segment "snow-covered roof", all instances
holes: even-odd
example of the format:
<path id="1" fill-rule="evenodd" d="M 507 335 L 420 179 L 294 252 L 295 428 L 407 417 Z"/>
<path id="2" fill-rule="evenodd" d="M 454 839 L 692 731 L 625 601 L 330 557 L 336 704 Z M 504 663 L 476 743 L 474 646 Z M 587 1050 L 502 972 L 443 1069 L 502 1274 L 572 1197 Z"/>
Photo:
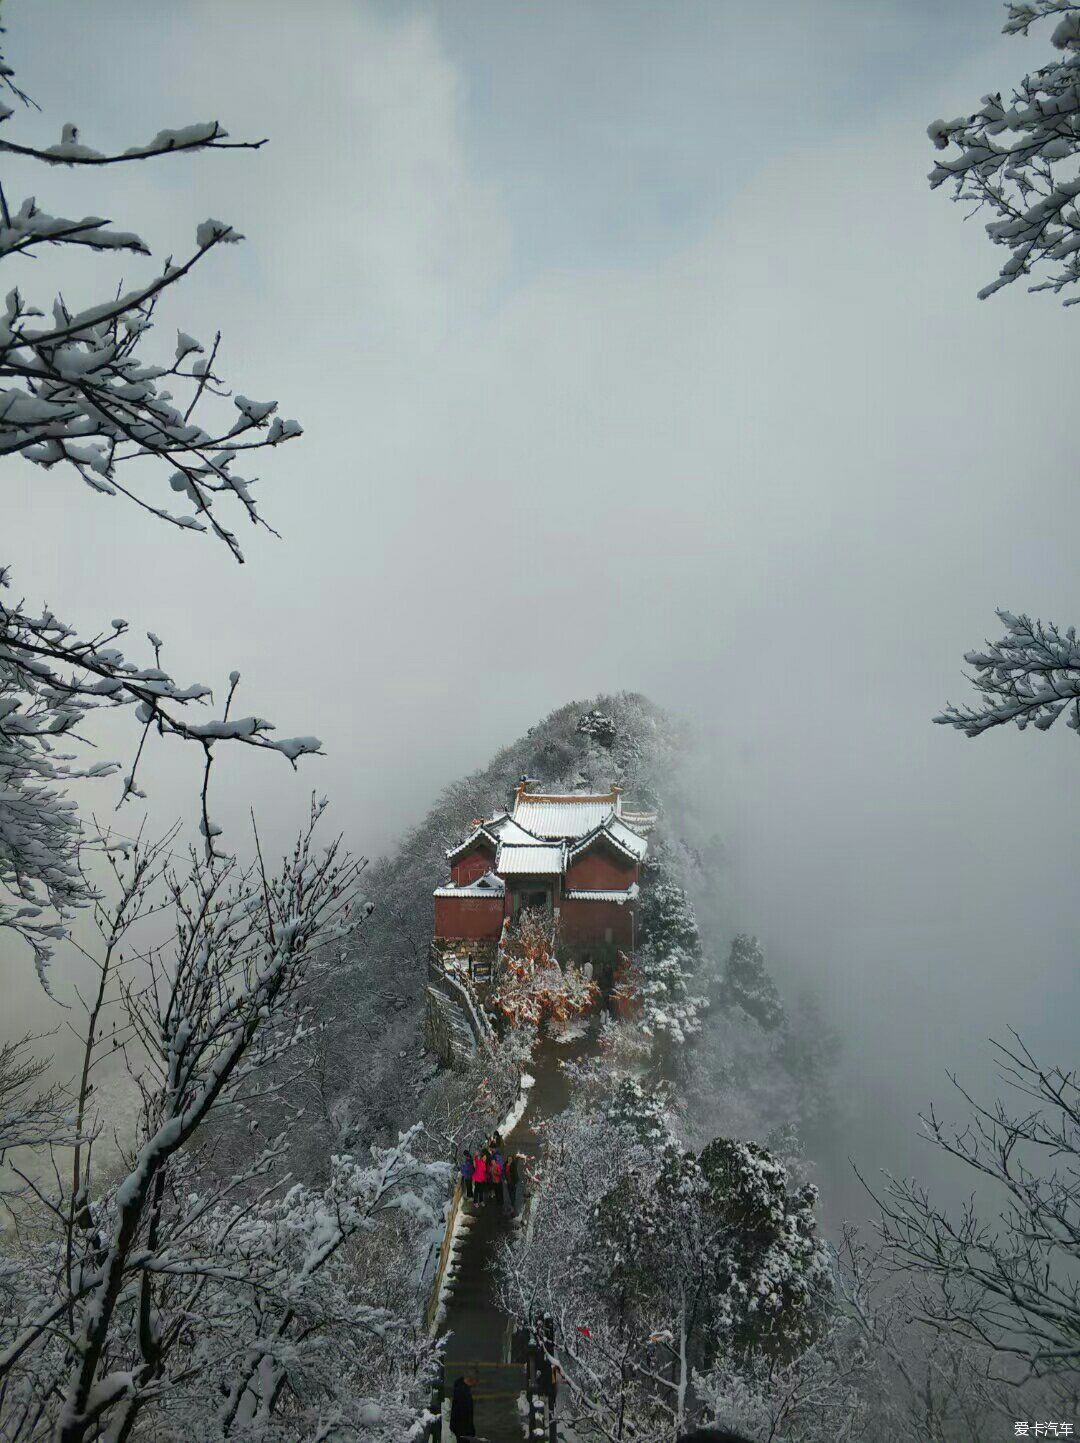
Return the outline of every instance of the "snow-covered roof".
<path id="1" fill-rule="evenodd" d="M 505 813 L 485 824 L 485 829 L 495 835 L 501 843 L 515 845 L 543 845 L 543 839 L 535 834 L 528 831 L 514 821 Z"/>
<path id="2" fill-rule="evenodd" d="M 623 824 L 620 819 L 612 817 L 605 823 L 597 827 L 570 848 L 569 855 L 570 859 L 582 854 L 600 841 L 604 841 L 612 845 L 614 849 L 634 861 L 642 861 L 648 850 L 648 844 L 644 839 Z"/>
<path id="3" fill-rule="evenodd" d="M 644 858 L 648 851 L 648 843 L 642 835 L 631 827 L 620 817 L 616 816 L 607 823 L 605 830 L 622 846 L 640 861 Z"/>
<path id="4" fill-rule="evenodd" d="M 496 861 L 496 868 L 501 875 L 559 875 L 565 870 L 566 850 L 563 844 L 542 844 L 535 841 L 528 845 L 500 843 Z"/>
<path id="5" fill-rule="evenodd" d="M 474 845 L 479 840 L 485 841 L 494 848 L 497 846 L 497 838 L 484 826 L 478 826 L 460 843 L 454 847 L 446 850 L 446 857 L 451 860 Z"/>
<path id="6" fill-rule="evenodd" d="M 635 883 L 626 889 L 618 890 L 589 890 L 575 889 L 567 890 L 563 895 L 565 899 L 576 901 L 588 901 L 611 902 L 622 904 L 635 900 L 639 894 L 639 886 Z"/>
<path id="7" fill-rule="evenodd" d="M 513 815 L 503 811 L 476 823 L 472 832 L 462 843 L 446 852 L 451 860 L 480 843 L 496 847 L 495 871 L 502 875 L 559 875 L 566 871 L 567 861 L 603 839 L 629 860 L 642 861 L 649 847 L 644 838 L 621 818 L 621 792 L 618 787 L 605 794 L 559 794 L 529 793 L 524 784 L 517 788 Z M 451 895 L 443 888 L 435 895 Z M 463 889 L 457 887 L 452 893 L 459 896 Z"/>
<path id="8" fill-rule="evenodd" d="M 644 837 L 655 827 L 658 817 L 656 811 L 633 811 L 623 808 L 620 813 L 622 820 L 634 830 Z"/>
<path id="9" fill-rule="evenodd" d="M 553 794 L 531 793 L 519 786 L 513 809 L 513 821 L 537 836 L 547 838 L 576 838 L 592 831 L 610 817 L 616 816 L 620 809 L 620 791 L 616 788 L 605 794 Z"/>
<path id="10" fill-rule="evenodd" d="M 489 871 L 472 883 L 459 885 L 451 883 L 435 889 L 434 893 L 435 897 L 477 897 L 494 899 L 502 897 L 505 892 L 505 882 L 493 872 Z"/>

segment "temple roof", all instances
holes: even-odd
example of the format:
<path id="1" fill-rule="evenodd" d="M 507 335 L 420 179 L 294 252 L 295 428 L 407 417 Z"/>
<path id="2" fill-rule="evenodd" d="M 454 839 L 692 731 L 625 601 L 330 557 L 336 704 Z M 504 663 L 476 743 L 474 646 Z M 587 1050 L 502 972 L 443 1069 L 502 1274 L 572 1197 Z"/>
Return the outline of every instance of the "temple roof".
<path id="1" fill-rule="evenodd" d="M 505 884 L 502 879 L 490 870 L 471 884 L 458 884 L 450 883 L 435 889 L 434 896 L 439 897 L 462 897 L 501 898 L 505 892 Z"/>
<path id="2" fill-rule="evenodd" d="M 497 845 L 497 838 L 488 826 L 482 824 L 475 827 L 471 833 L 461 842 L 452 848 L 446 850 L 446 857 L 451 860 L 479 842 L 483 842 L 495 849 Z"/>
<path id="3" fill-rule="evenodd" d="M 635 861 L 643 860 L 648 850 L 648 845 L 645 839 L 629 828 L 618 817 L 612 817 L 594 829 L 570 847 L 568 856 L 570 860 L 586 851 L 599 842 L 606 842 L 619 852 Z"/>
<path id="4" fill-rule="evenodd" d="M 496 860 L 496 870 L 501 875 L 562 875 L 566 866 L 566 846 L 561 842 L 554 844 L 543 844 L 535 841 L 530 845 L 509 844 L 501 843 Z"/>
<path id="5" fill-rule="evenodd" d="M 621 810 L 621 790 L 617 788 L 606 794 L 555 794 L 531 793 L 522 785 L 517 788 L 512 815 L 514 821 L 536 836 L 546 838 L 577 838 L 589 833 L 609 819 L 618 816 Z"/>
<path id="6" fill-rule="evenodd" d="M 613 902 L 621 905 L 636 900 L 639 895 L 639 886 L 634 883 L 625 889 L 576 889 L 568 890 L 563 893 L 564 899 L 575 901 L 588 901 Z"/>
<path id="7" fill-rule="evenodd" d="M 565 874 L 569 860 L 602 841 L 633 862 L 641 862 L 649 849 L 646 839 L 623 819 L 621 805 L 621 789 L 617 787 L 603 794 L 529 792 L 524 782 L 517 788 L 512 813 L 503 811 L 478 821 L 464 841 L 446 852 L 450 861 L 474 846 L 485 846 L 495 848 L 494 872 L 500 875 L 549 876 Z M 441 888 L 438 895 L 462 895 L 463 887 L 451 893 Z"/>

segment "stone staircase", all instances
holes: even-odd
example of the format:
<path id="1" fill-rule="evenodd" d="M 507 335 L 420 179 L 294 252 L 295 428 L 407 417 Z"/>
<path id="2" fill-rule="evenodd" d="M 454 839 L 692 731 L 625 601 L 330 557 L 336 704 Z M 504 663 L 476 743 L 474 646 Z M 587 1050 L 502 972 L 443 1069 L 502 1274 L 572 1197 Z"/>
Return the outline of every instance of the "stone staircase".
<path id="1" fill-rule="evenodd" d="M 437 1326 L 448 1335 L 444 1360 L 444 1396 L 449 1398 L 456 1378 L 470 1373 L 479 1380 L 473 1391 L 478 1443 L 522 1443 L 528 1431 L 528 1418 L 522 1407 L 528 1381 L 524 1342 L 502 1310 L 495 1279 L 498 1250 L 515 1228 L 526 1225 L 525 1217 L 505 1219 L 500 1202 L 486 1201 L 480 1206 L 467 1202 L 445 1263 L 445 1282 Z M 596 1046 L 595 1028 L 569 1044 L 542 1043 L 532 1065 L 536 1075 L 525 1113 L 504 1139 L 506 1150 L 535 1158 L 541 1145 L 538 1127 L 569 1105 L 572 1085 L 560 1063 L 592 1055 Z M 535 1438 L 557 1439 L 554 1419 L 547 1425 L 538 1417 Z"/>
<path id="2" fill-rule="evenodd" d="M 485 1202 L 481 1207 L 469 1202 L 447 1271 L 448 1297 L 447 1322 L 450 1332 L 444 1359 L 445 1396 L 450 1397 L 455 1379 L 471 1373 L 478 1381 L 473 1390 L 477 1436 L 492 1443 L 520 1443 L 525 1435 L 519 1400 L 525 1389 L 524 1359 L 514 1359 L 510 1324 L 500 1308 L 494 1280 L 495 1260 L 500 1244 L 519 1220 L 505 1220 L 498 1202 Z"/>

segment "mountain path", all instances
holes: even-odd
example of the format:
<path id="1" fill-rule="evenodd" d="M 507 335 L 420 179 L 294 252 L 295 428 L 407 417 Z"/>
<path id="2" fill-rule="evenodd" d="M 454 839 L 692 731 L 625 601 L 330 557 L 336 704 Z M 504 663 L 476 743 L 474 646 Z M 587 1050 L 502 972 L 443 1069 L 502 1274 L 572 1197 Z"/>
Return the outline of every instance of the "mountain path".
<path id="1" fill-rule="evenodd" d="M 468 1205 L 470 1224 L 462 1229 L 454 1249 L 455 1278 L 446 1305 L 445 1329 L 448 1338 L 444 1359 L 444 1384 L 449 1398 L 455 1379 L 471 1371 L 478 1380 L 473 1392 L 478 1443 L 520 1443 L 525 1435 L 525 1421 L 517 1402 L 525 1387 L 524 1360 L 511 1361 L 513 1324 L 499 1303 L 495 1274 L 499 1248 L 525 1220 L 504 1218 L 500 1200 Z M 568 1106 L 573 1088 L 560 1063 L 589 1056 L 595 1049 L 593 1030 L 567 1044 L 544 1039 L 540 1042 L 530 1068 L 535 1078 L 523 1117 L 503 1139 L 505 1152 L 524 1154 L 531 1163 L 538 1151 L 540 1127 Z"/>

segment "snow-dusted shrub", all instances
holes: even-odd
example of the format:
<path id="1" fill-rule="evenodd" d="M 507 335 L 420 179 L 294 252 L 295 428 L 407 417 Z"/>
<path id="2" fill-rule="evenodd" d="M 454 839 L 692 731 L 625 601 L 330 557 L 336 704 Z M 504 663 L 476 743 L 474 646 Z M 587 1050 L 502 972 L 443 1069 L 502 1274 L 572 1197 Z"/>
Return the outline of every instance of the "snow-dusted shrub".
<path id="1" fill-rule="evenodd" d="M 551 920 L 541 911 L 526 908 L 510 928 L 500 959 L 500 971 L 489 1000 L 490 1009 L 504 1017 L 515 1028 L 539 1028 L 545 1021 L 562 1022 L 586 1014 L 595 1006 L 599 996 L 599 988 L 580 968 L 560 964 L 557 955 L 557 940 Z"/>

